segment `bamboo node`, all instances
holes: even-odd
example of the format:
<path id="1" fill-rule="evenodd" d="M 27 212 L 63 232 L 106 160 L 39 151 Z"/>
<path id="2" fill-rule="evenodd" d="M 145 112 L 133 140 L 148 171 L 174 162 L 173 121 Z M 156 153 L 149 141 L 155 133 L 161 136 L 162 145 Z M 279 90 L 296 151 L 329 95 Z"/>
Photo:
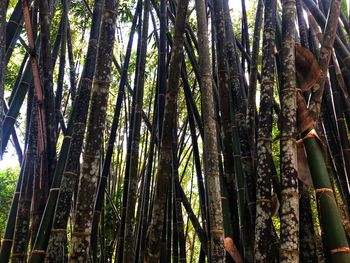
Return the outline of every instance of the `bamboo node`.
<path id="1" fill-rule="evenodd" d="M 290 252 L 299 253 L 298 250 L 294 249 L 284 248 L 280 248 L 280 250 L 286 252 Z"/>
<path id="2" fill-rule="evenodd" d="M 333 193 L 333 190 L 329 188 L 318 188 L 320 189 L 315 189 L 315 193 L 317 194 L 318 193 Z"/>
<path id="3" fill-rule="evenodd" d="M 12 117 L 14 116 L 8 115 L 4 118 L 7 119 L 14 119 L 12 120 L 16 121 L 16 118 Z"/>
<path id="4" fill-rule="evenodd" d="M 346 247 L 341 247 L 339 248 L 338 248 L 330 250 L 331 255 L 332 254 L 339 253 L 350 253 L 350 248 Z"/>
<path id="5" fill-rule="evenodd" d="M 292 136 L 288 135 L 282 135 L 280 136 L 279 137 L 280 142 L 281 141 L 286 140 L 295 140 L 297 139 Z"/>
<path id="6" fill-rule="evenodd" d="M 117 11 L 115 10 L 110 9 L 106 8 L 105 7 L 104 11 L 107 12 L 114 14 L 117 14 Z"/>
<path id="7" fill-rule="evenodd" d="M 47 252 L 44 250 L 32 250 L 32 252 L 30 253 L 35 254 L 44 254 Z"/>
<path id="8" fill-rule="evenodd" d="M 59 232 L 57 233 L 61 232 L 66 233 L 66 229 L 55 229 L 55 228 L 50 231 L 55 232 Z"/>
<path id="9" fill-rule="evenodd" d="M 350 56 L 349 56 L 345 58 L 343 60 L 344 65 L 345 64 L 350 63 Z"/>
<path id="10" fill-rule="evenodd" d="M 270 85 L 274 84 L 274 80 L 268 79 L 264 79 L 261 83 L 261 85 L 265 85 L 272 84 Z"/>
<path id="11" fill-rule="evenodd" d="M 85 125 L 85 123 L 81 122 L 75 122 L 75 125 Z"/>
<path id="12" fill-rule="evenodd" d="M 90 78 L 83 78 L 82 81 L 85 81 L 92 82 L 92 79 Z M 90 39 L 90 41 L 91 41 L 91 40 Z"/>
<path id="13" fill-rule="evenodd" d="M 280 93 L 291 92 L 296 92 L 297 90 L 297 88 L 295 87 L 288 87 L 290 88 L 285 88 L 280 90 Z"/>
<path id="14" fill-rule="evenodd" d="M 296 192 L 298 191 L 292 190 L 284 189 L 286 190 L 282 190 L 281 193 L 282 194 L 288 196 L 296 196 L 300 193 Z"/>
<path id="15" fill-rule="evenodd" d="M 108 80 L 96 80 L 96 79 L 92 82 L 95 84 L 108 84 L 111 82 Z"/>
<path id="16" fill-rule="evenodd" d="M 211 234 L 218 235 L 223 235 L 224 233 L 225 232 L 221 229 L 214 229 L 210 231 Z"/>
<path id="17" fill-rule="evenodd" d="M 3 244 L 5 242 L 11 242 L 12 244 L 13 240 L 14 239 L 4 239 L 6 238 L 2 239 L 1 243 Z"/>
<path id="18" fill-rule="evenodd" d="M 67 171 L 63 173 L 65 174 L 64 175 L 68 177 L 68 176 L 70 177 L 74 177 L 78 174 L 73 172 Z"/>
<path id="19" fill-rule="evenodd" d="M 89 231 L 85 232 L 80 232 L 76 231 L 78 232 L 74 232 L 72 236 L 89 236 L 91 233 Z"/>
<path id="20" fill-rule="evenodd" d="M 71 139 L 73 137 L 71 136 L 66 135 L 65 134 L 64 139 Z"/>
<path id="21" fill-rule="evenodd" d="M 274 140 L 270 137 L 271 138 L 267 137 L 258 137 L 258 141 L 262 141 L 271 142 Z"/>
<path id="22" fill-rule="evenodd" d="M 271 203 L 271 200 L 266 198 L 260 198 L 262 199 L 257 199 L 255 203 Z"/>
<path id="23" fill-rule="evenodd" d="M 311 129 L 302 139 L 303 140 L 310 138 L 317 137 L 318 137 L 316 132 L 315 129 Z"/>
<path id="24" fill-rule="evenodd" d="M 59 191 L 61 189 L 59 188 L 52 188 L 51 187 L 50 192 L 56 191 Z"/>

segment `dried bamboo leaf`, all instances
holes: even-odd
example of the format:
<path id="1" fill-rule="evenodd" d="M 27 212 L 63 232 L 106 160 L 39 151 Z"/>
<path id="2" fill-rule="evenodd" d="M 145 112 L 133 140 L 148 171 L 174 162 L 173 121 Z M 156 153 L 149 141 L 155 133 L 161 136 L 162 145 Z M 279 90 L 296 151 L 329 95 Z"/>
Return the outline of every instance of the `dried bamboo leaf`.
<path id="1" fill-rule="evenodd" d="M 304 145 L 302 140 L 298 140 L 300 141 L 297 141 L 297 149 L 298 169 L 298 179 L 308 186 L 313 186 L 313 183 L 306 156 L 304 148 Z"/>
<path id="2" fill-rule="evenodd" d="M 276 215 L 279 210 L 280 206 L 280 203 L 278 197 L 276 193 L 274 193 L 271 198 L 271 217 L 275 215 Z"/>
<path id="3" fill-rule="evenodd" d="M 314 126 L 314 121 L 312 117 L 310 115 L 308 111 L 306 103 L 303 97 L 300 92 L 297 92 L 297 106 L 298 104 L 297 113 L 297 117 L 298 129 L 300 133 L 302 133 Z"/>
<path id="4" fill-rule="evenodd" d="M 238 263 L 243 263 L 242 257 L 241 256 L 235 244 L 234 243 L 233 239 L 229 237 L 225 237 L 224 241 L 224 245 L 225 249 L 230 255 L 235 262 Z"/>
<path id="5" fill-rule="evenodd" d="M 303 92 L 311 90 L 322 74 L 322 71 L 319 65 L 317 60 L 313 54 L 309 49 L 303 47 L 299 44 L 296 44 L 295 47 L 296 69 L 297 81 L 300 88 Z"/>

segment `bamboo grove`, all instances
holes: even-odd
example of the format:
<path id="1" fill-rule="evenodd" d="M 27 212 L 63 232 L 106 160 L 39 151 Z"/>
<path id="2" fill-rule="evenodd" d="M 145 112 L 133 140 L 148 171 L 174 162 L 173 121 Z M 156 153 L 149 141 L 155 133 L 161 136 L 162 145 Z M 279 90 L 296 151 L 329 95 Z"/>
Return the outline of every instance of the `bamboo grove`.
<path id="1" fill-rule="evenodd" d="M 17 156 L 20 169 L 4 233 L 1 233 L 0 262 L 127 262 L 238 262 L 350 262 L 350 33 L 350 17 L 348 1 L 334 0 L 260 0 L 254 1 L 206 0 L 0 0 L 0 152 L 4 163 L 12 153 Z"/>

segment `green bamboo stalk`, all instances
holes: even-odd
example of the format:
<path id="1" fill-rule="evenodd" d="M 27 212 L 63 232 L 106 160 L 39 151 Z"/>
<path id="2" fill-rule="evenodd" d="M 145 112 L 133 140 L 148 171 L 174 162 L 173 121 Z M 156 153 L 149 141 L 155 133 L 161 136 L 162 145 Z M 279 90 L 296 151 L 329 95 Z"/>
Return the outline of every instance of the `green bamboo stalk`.
<path id="1" fill-rule="evenodd" d="M 350 258 L 349 247 L 342 221 L 333 192 L 326 165 L 320 144 L 318 141 L 317 136 L 314 130 L 307 130 L 303 135 L 303 140 L 307 156 L 309 166 L 312 177 L 317 199 L 318 212 L 322 233 L 324 248 L 330 259 L 330 262 L 344 263 L 349 262 Z"/>
<path id="2" fill-rule="evenodd" d="M 5 61 L 5 65 L 7 65 L 9 61 L 13 51 L 16 43 L 21 32 L 22 27 L 23 23 L 23 16 L 21 4 L 21 1 L 18 1 L 8 22 L 7 21 L 6 30 L 6 50 Z"/>

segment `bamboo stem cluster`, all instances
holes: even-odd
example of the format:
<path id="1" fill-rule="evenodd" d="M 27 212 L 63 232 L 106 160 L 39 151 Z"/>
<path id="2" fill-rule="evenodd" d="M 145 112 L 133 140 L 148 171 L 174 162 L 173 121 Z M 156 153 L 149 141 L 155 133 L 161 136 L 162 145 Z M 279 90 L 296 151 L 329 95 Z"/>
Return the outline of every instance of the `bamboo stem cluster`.
<path id="1" fill-rule="evenodd" d="M 0 249 L 0 262 L 244 262 L 349 262 L 350 164 L 350 47 L 350 31 L 348 6 L 339 0 L 260 0 L 251 7 L 251 1 L 241 0 L 241 19 L 237 20 L 229 0 L 192 1 L 184 0 L 138 0 L 134 2 L 111 0 L 78 1 L 20 0 L 0 1 L 0 153 L 5 159 L 13 141 L 21 166 Z"/>

